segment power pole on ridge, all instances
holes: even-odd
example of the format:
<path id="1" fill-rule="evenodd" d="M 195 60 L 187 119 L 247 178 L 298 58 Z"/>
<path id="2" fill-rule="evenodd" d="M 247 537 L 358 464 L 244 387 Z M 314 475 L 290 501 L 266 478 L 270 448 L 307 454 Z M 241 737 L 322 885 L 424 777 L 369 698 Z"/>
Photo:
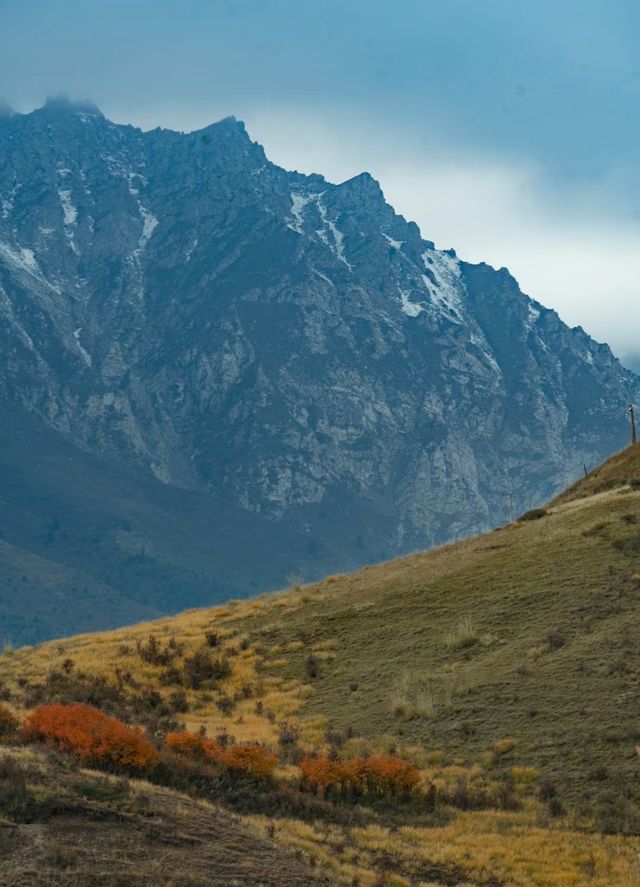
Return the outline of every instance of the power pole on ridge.
<path id="1" fill-rule="evenodd" d="M 633 404 L 630 404 L 628 410 L 630 417 L 631 422 L 632 444 L 634 446 L 637 442 L 637 432 L 636 425 L 634 408 Z"/>

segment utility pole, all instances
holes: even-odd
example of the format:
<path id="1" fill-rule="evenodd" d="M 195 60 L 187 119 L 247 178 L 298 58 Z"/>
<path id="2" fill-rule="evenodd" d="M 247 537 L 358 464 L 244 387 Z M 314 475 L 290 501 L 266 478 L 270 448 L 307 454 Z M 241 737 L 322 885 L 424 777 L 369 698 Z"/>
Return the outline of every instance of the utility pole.
<path id="1" fill-rule="evenodd" d="M 636 425 L 634 408 L 633 404 L 630 404 L 628 410 L 630 417 L 631 422 L 632 442 L 634 446 L 637 442 L 637 432 Z"/>

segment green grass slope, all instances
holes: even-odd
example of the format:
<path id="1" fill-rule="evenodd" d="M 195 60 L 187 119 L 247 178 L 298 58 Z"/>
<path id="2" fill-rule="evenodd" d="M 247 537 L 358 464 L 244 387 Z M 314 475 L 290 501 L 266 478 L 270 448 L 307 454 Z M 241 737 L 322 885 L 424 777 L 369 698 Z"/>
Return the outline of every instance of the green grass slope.
<path id="1" fill-rule="evenodd" d="M 617 817 L 617 826 L 635 823 L 639 773 L 636 745 L 640 742 L 640 647 L 640 491 L 629 489 L 628 482 L 640 478 L 640 447 L 626 451 L 599 470 L 608 492 L 590 495 L 592 482 L 582 485 L 582 497 L 555 502 L 541 519 L 522 521 L 481 537 L 305 587 L 301 605 L 279 620 L 267 615 L 237 620 L 257 644 L 282 648 L 293 640 L 302 639 L 304 647 L 287 655 L 283 675 L 300 679 L 308 668 L 307 647 L 331 646 L 335 653 L 318 663 L 304 711 L 326 716 L 333 728 L 370 737 L 383 735 L 457 753 L 467 761 L 477 760 L 498 738 L 514 739 L 513 760 L 535 766 L 561 786 L 563 795 L 575 808 Z"/>

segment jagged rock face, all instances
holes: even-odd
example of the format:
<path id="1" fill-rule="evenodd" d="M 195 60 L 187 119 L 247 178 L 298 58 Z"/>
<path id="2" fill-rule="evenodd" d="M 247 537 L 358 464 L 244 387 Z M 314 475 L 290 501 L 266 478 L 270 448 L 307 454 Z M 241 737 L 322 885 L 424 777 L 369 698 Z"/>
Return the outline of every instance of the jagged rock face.
<path id="1" fill-rule="evenodd" d="M 639 394 L 640 381 L 580 329 L 568 329 L 554 313 L 525 297 L 507 271 L 465 264 L 452 252 L 439 251 L 386 203 L 379 185 L 366 173 L 340 185 L 277 168 L 234 118 L 190 134 L 113 125 L 94 108 L 56 101 L 31 114 L 0 114 L 0 391 L 7 410 L 19 405 L 85 448 L 141 466 L 166 485 L 199 492 L 270 521 L 277 546 L 279 523 L 296 517 L 313 537 L 323 507 L 368 514 L 366 553 L 349 540 L 332 542 L 336 566 L 351 566 L 378 551 L 388 555 L 482 529 L 535 502 L 627 441 L 625 404 Z M 291 562 L 306 568 L 305 552 L 291 552 Z"/>

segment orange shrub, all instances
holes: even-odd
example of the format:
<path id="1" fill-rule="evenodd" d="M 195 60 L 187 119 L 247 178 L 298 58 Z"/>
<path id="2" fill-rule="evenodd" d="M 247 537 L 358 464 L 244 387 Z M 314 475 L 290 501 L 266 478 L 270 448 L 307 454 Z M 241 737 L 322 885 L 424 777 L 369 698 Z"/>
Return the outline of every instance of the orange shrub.
<path id="1" fill-rule="evenodd" d="M 303 758 L 300 764 L 300 769 L 305 783 L 313 790 L 322 795 L 329 789 L 341 788 L 345 787 L 346 772 L 345 767 L 346 762 L 332 760 L 323 756 L 309 756 Z"/>
<path id="2" fill-rule="evenodd" d="M 381 756 L 359 757 L 344 761 L 335 761 L 323 756 L 305 757 L 302 761 L 300 767 L 304 782 L 313 790 L 322 795 L 328 790 L 335 791 L 350 791 L 356 794 L 391 796 L 407 795 L 417 791 L 420 785 L 420 774 L 417 768 L 409 763 L 393 756 Z"/>
<path id="3" fill-rule="evenodd" d="M 221 745 L 217 742 L 187 731 L 168 733 L 165 739 L 165 745 L 172 750 L 188 757 L 205 761 L 220 763 L 224 751 Z"/>
<path id="4" fill-rule="evenodd" d="M 165 743 L 168 748 L 193 760 L 217 764 L 226 770 L 262 778 L 268 777 L 272 774 L 277 762 L 276 756 L 269 753 L 259 745 L 234 745 L 224 748 L 219 742 L 184 731 L 167 734 Z"/>
<path id="5" fill-rule="evenodd" d="M 74 755 L 83 762 L 121 771 L 144 771 L 154 766 L 158 760 L 158 754 L 148 739 L 137 729 L 131 727 L 91 706 L 83 704 L 68 705 L 52 704 L 34 708 L 23 724 L 23 735 L 29 741 L 39 741 L 54 749 Z"/>
<path id="6" fill-rule="evenodd" d="M 264 778 L 271 776 L 277 763 L 277 757 L 257 745 L 234 745 L 224 750 L 223 765 L 229 770 L 250 775 L 255 777 Z"/>
<path id="7" fill-rule="evenodd" d="M 410 763 L 391 756 L 373 756 L 363 760 L 357 771 L 357 776 L 360 781 L 360 785 L 366 784 L 366 791 L 371 794 L 388 795 L 398 795 L 409 794 L 417 790 L 420 784 L 420 774 L 418 769 Z"/>

